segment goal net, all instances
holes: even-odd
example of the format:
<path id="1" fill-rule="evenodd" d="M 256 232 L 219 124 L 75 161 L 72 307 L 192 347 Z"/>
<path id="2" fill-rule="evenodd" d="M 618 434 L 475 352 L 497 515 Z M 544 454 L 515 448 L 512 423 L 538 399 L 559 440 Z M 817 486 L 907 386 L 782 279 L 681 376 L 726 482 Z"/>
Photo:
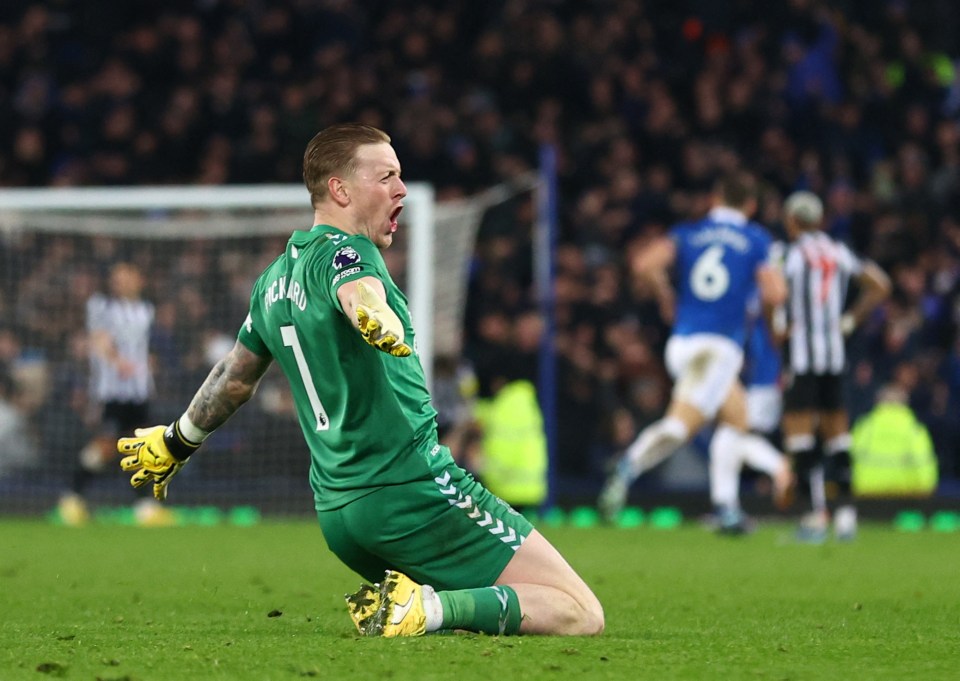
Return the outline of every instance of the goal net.
<path id="1" fill-rule="evenodd" d="M 92 509 L 106 513 L 131 504 L 136 498 L 112 456 L 95 476 L 77 472 L 97 468 L 94 443 L 100 430 L 101 405 L 91 391 L 91 354 L 96 341 L 87 331 L 88 300 L 109 293 L 111 272 L 121 263 L 130 263 L 144 275 L 143 299 L 155 308 L 149 335 L 151 393 L 147 425 L 168 423 L 182 412 L 212 366 L 232 346 L 247 309 L 251 286 L 261 271 L 282 251 L 290 233 L 313 224 L 307 191 L 300 185 L 261 185 L 257 186 L 0 190 L 0 512 L 33 513 L 50 511 L 80 476 L 85 480 L 84 496 Z M 395 244 L 384 253 L 391 274 L 408 295 L 422 363 L 430 381 L 435 357 L 460 356 L 468 276 L 477 232 L 489 211 L 518 195 L 535 191 L 536 177 L 530 176 L 461 200 L 436 203 L 431 186 L 411 183 Z M 296 421 L 285 378 L 272 367 L 253 400 L 206 442 L 203 453 L 181 472 L 171 490 L 171 502 L 185 508 L 226 509 L 250 505 L 267 512 L 306 513 L 313 508 L 307 478 L 309 458 Z"/>

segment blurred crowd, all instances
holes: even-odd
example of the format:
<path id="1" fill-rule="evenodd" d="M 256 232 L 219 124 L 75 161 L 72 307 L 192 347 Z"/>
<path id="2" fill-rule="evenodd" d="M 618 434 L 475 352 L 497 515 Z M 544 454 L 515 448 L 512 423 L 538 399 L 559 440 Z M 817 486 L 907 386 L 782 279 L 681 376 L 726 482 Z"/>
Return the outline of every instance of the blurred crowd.
<path id="1" fill-rule="evenodd" d="M 933 436 L 943 478 L 960 478 L 960 159 L 960 9 L 953 0 L 597 0 L 582 3 L 552 0 L 272 0 L 174 0 L 119 3 L 102 0 L 48 0 L 0 7 L 0 186 L 37 186 L 299 182 L 302 150 L 315 131 L 335 121 L 361 120 L 391 133 L 407 179 L 434 182 L 440 199 L 464 196 L 535 167 L 540 144 L 555 144 L 559 155 L 561 229 L 556 286 L 560 474 L 599 482 L 604 462 L 664 409 L 670 386 L 661 362 L 667 329 L 648 295 L 629 275 L 630 256 L 675 221 L 705 212 L 712 179 L 721 171 L 745 167 L 762 177 L 765 192 L 757 219 L 778 232 L 782 196 L 800 188 L 823 196 L 830 232 L 885 268 L 896 284 L 893 299 L 853 338 L 848 400 L 854 417 L 868 411 L 881 384 L 898 383 Z M 530 225 L 535 208 L 523 194 L 486 215 L 472 264 L 465 347 L 483 396 L 513 378 L 533 377 L 542 322 L 533 304 Z M 79 253 L 69 239 L 0 237 L 0 365 L 13 363 L 16 353 L 82 354 L 82 297 L 97 286 L 112 257 L 108 239 Z M 171 371 L 164 379 L 175 392 L 199 347 L 191 333 L 233 334 L 235 328 L 211 329 L 184 314 L 227 297 L 240 320 L 255 257 L 239 245 L 234 256 L 187 246 L 169 276 L 146 291 L 158 305 L 158 332 L 168 325 Z M 16 389 L 6 380 L 0 402 Z"/>

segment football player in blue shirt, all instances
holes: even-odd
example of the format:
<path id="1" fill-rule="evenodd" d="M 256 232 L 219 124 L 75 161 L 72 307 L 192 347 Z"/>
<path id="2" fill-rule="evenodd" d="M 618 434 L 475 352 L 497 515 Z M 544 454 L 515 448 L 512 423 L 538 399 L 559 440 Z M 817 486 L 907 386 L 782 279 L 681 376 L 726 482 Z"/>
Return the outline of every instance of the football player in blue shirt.
<path id="1" fill-rule="evenodd" d="M 762 226 L 749 220 L 757 205 L 755 180 L 748 174 L 737 172 L 722 177 L 715 185 L 712 210 L 702 220 L 676 225 L 668 234 L 653 241 L 634 261 L 634 272 L 650 286 L 664 320 L 674 325 L 665 352 L 666 367 L 675 381 L 671 401 L 664 416 L 643 430 L 629 447 L 604 486 L 598 504 L 605 519 L 614 520 L 626 502 L 629 486 L 643 473 L 660 463 L 709 423 L 718 422 L 710 447 L 711 469 L 735 470 L 738 485 L 740 468 L 748 450 L 770 444 L 747 432 L 746 394 L 739 378 L 747 332 L 748 301 L 757 293 L 765 311 L 774 309 L 786 300 L 786 284 L 778 269 L 768 260 L 772 238 Z M 742 531 L 744 527 L 736 488 L 722 491 L 713 501 L 723 507 L 721 530 Z M 670 271 L 675 270 L 676 289 L 671 282 Z"/>

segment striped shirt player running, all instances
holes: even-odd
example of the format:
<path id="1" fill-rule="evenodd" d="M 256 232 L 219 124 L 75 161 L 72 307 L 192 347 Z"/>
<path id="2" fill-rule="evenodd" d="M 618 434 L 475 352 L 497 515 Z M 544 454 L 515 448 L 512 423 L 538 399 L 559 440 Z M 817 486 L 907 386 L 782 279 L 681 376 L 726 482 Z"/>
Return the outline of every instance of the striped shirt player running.
<path id="1" fill-rule="evenodd" d="M 738 376 L 743 360 L 743 345 L 746 339 L 748 302 L 757 292 L 766 310 L 782 304 L 786 288 L 779 271 L 768 262 L 771 237 L 763 227 L 747 219 L 757 208 L 755 179 L 745 173 L 732 173 L 718 180 L 713 193 L 714 206 L 707 216 L 697 222 L 680 224 L 655 241 L 634 262 L 634 271 L 649 284 L 659 303 L 662 318 L 673 321 L 672 333 L 666 347 L 666 366 L 675 382 L 671 402 L 664 417 L 644 429 L 628 448 L 604 486 L 597 503 L 607 521 L 614 521 L 626 502 L 629 486 L 641 475 L 664 460 L 712 421 L 718 424 L 710 445 L 711 479 L 725 484 L 711 486 L 711 497 L 717 511 L 721 532 L 739 533 L 747 529 L 738 498 L 739 473 L 747 450 L 772 448 L 768 442 L 747 432 L 745 393 Z M 670 283 L 669 269 L 676 269 L 677 292 Z"/>
<path id="2" fill-rule="evenodd" d="M 825 539 L 830 517 L 823 480 L 837 488 L 838 494 L 833 516 L 835 533 L 839 539 L 852 539 L 856 532 L 856 514 L 850 491 L 851 471 L 848 415 L 843 400 L 843 377 L 846 367 L 845 340 L 889 294 L 891 287 L 889 279 L 879 266 L 854 254 L 846 245 L 833 239 L 822 230 L 823 204 L 812 192 L 800 191 L 789 196 L 784 204 L 784 222 L 790 242 L 784 258 L 784 273 L 788 283 L 786 355 L 786 388 L 784 398 L 783 432 L 785 448 L 793 460 L 799 490 L 810 502 L 812 510 L 803 516 L 798 536 L 803 540 L 818 541 Z M 846 309 L 847 294 L 851 279 L 859 284 L 860 294 L 852 306 Z"/>
<path id="3" fill-rule="evenodd" d="M 449 449 L 438 443 L 436 417 L 418 357 L 406 298 L 390 277 L 380 251 L 391 246 L 406 192 L 398 159 L 386 133 L 363 124 L 339 124 L 321 131 L 307 145 L 302 172 L 314 207 L 314 228 L 294 233 L 284 250 L 258 278 L 251 295 L 249 313 L 232 351 L 215 366 L 183 416 L 166 428 L 158 426 L 117 443 L 134 484 L 153 483 L 156 496 L 165 497 L 167 483 L 203 440 L 251 397 L 270 363 L 277 362 L 289 381 L 301 428 L 311 456 L 309 477 L 319 522 L 329 548 L 349 567 L 370 582 L 346 598 L 349 612 L 360 634 L 391 637 L 420 635 L 435 630 L 461 629 L 497 634 L 597 634 L 603 630 L 603 610 L 591 590 L 554 548 L 523 516 L 494 496 L 454 462 Z"/>

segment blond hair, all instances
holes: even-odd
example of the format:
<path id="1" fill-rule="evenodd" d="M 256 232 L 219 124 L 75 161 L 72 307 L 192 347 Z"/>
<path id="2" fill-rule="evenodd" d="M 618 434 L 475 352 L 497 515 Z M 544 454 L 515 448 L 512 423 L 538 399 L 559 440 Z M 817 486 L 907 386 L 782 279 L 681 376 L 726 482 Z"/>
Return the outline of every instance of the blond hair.
<path id="1" fill-rule="evenodd" d="M 346 123 L 331 126 L 316 134 L 307 145 L 303 162 L 303 181 L 310 194 L 311 202 L 314 208 L 325 199 L 328 179 L 336 175 L 349 175 L 355 172 L 357 168 L 356 152 L 360 146 L 372 144 L 390 143 L 391 139 L 384 131 L 374 127 L 358 123 Z"/>

